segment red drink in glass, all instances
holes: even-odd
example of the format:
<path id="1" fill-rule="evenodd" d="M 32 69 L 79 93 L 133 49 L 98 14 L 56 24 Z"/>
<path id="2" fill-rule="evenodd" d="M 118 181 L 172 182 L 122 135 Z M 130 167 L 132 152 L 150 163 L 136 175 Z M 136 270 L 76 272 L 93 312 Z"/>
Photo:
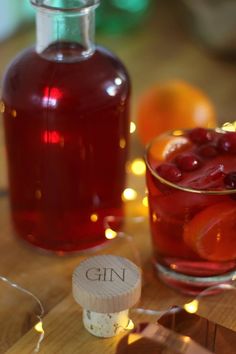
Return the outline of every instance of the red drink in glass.
<path id="1" fill-rule="evenodd" d="M 189 293 L 197 293 L 207 287 L 231 280 L 235 274 L 236 260 L 236 133 L 208 130 L 200 128 L 188 131 L 175 131 L 159 137 L 152 142 L 148 148 L 146 156 L 147 170 L 147 184 L 149 195 L 150 222 L 154 251 L 154 261 L 160 278 L 170 285 Z"/>

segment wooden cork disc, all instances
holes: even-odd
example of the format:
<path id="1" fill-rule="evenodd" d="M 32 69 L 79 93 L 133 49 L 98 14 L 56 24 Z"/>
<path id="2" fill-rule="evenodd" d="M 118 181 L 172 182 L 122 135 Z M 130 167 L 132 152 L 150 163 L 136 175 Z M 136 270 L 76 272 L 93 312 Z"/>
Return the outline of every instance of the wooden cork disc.
<path id="1" fill-rule="evenodd" d="M 128 309 L 136 304 L 140 298 L 141 292 L 141 271 L 136 265 L 126 258 L 110 255 L 100 255 L 89 258 L 81 263 L 74 271 L 72 281 L 72 288 L 74 299 L 85 309 L 100 313 L 116 313 Z"/>

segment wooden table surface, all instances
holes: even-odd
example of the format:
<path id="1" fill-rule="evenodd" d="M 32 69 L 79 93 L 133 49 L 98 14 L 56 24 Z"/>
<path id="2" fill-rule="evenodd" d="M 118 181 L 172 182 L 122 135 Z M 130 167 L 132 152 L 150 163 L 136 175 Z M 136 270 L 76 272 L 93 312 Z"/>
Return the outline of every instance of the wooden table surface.
<path id="1" fill-rule="evenodd" d="M 236 87 L 236 66 L 234 62 L 225 62 L 211 55 L 194 41 L 183 25 L 180 8 L 169 7 L 172 1 L 158 1 L 148 20 L 135 32 L 117 37 L 99 36 L 99 42 L 116 52 L 123 60 L 130 72 L 133 84 L 132 117 L 135 121 L 135 108 L 138 97 L 145 88 L 157 81 L 179 77 L 199 86 L 206 91 L 213 100 L 216 106 L 220 122 L 235 119 L 236 103 L 235 97 Z M 46 312 L 44 320 L 45 338 L 42 343 L 40 352 L 49 354 L 58 353 L 70 354 L 75 353 L 105 353 L 110 354 L 115 353 L 116 346 L 121 337 L 109 339 L 99 339 L 92 336 L 84 330 L 81 321 L 81 309 L 73 300 L 71 293 L 71 278 L 73 270 L 86 256 L 73 256 L 62 258 L 41 254 L 18 242 L 12 229 L 9 213 L 6 172 L 6 162 L 2 129 L 1 125 L 0 133 L 0 275 L 8 278 L 31 291 L 40 298 Z M 126 203 L 127 216 L 142 215 L 146 219 L 139 225 L 135 225 L 131 218 L 127 226 L 134 237 L 134 244 L 140 256 L 143 270 L 143 291 L 140 306 L 156 309 L 165 308 L 174 304 L 183 304 L 190 299 L 163 285 L 156 277 L 151 266 L 151 248 L 147 218 L 147 209 L 140 204 L 145 192 L 144 177 L 129 175 L 127 185 L 138 190 L 139 196 L 137 201 Z M 38 334 L 34 328 L 39 310 L 35 301 L 0 281 L 0 353 L 17 354 L 33 352 L 38 339 Z M 200 311 L 206 316 L 236 330 L 236 318 L 230 309 L 230 305 L 236 305 L 236 295 L 232 293 L 225 296 L 217 296 L 206 299 Z M 6 66 L 18 51 L 32 43 L 34 39 L 34 30 L 21 31 L 14 37 L 0 45 L 0 80 Z M 95 254 L 113 254 L 122 255 L 136 261 L 136 257 L 131 247 L 127 247 L 127 240 L 118 239 L 109 243 L 107 247 Z M 131 146 L 131 159 L 142 155 L 143 151 L 134 134 Z M 156 319 L 133 313 L 132 317 L 135 322 Z"/>

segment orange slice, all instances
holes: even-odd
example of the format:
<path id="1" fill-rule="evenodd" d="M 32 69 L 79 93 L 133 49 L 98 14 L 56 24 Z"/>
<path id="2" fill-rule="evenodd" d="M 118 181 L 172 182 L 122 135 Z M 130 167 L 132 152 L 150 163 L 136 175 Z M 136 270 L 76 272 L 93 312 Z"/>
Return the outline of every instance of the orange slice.
<path id="1" fill-rule="evenodd" d="M 228 261 L 236 259 L 236 202 L 228 201 L 213 205 L 196 214 L 194 218 L 185 226 L 184 235 L 184 240 L 201 258 L 212 261 Z"/>
<path id="2" fill-rule="evenodd" d="M 150 148 L 150 157 L 155 160 L 158 161 L 163 161 L 167 160 L 170 156 L 173 157 L 173 153 L 182 151 L 182 149 L 191 145 L 191 144 L 188 138 L 183 136 L 176 136 L 168 135 L 164 134 L 157 138 L 152 144 Z"/>

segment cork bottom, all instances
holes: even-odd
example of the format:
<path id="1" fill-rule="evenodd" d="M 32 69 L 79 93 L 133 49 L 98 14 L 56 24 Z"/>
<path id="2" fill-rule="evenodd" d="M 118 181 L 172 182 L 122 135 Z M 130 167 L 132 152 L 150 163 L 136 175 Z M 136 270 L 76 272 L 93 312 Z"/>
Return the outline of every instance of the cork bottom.
<path id="1" fill-rule="evenodd" d="M 125 310 L 120 312 L 114 313 L 99 313 L 93 312 L 89 310 L 83 309 L 83 322 L 86 329 L 93 335 L 99 337 L 107 338 L 115 336 L 127 330 L 128 325 L 130 320 L 128 315 L 130 310 Z"/>

